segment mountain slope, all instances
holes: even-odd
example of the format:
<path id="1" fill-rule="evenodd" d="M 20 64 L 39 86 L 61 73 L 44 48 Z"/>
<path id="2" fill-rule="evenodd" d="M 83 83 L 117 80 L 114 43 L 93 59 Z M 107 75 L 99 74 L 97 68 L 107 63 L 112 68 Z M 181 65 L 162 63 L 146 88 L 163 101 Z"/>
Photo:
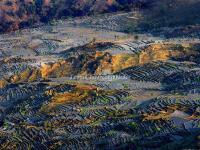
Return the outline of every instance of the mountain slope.
<path id="1" fill-rule="evenodd" d="M 41 22 L 47 22 L 50 20 L 55 19 L 59 19 L 65 17 L 85 16 L 86 15 L 96 14 L 109 12 L 113 12 L 125 10 L 129 10 L 134 7 L 138 7 L 147 2 L 140 0 L 85 0 L 2 0 L 0 3 L 0 32 L 10 31 L 14 30 L 35 24 Z"/>

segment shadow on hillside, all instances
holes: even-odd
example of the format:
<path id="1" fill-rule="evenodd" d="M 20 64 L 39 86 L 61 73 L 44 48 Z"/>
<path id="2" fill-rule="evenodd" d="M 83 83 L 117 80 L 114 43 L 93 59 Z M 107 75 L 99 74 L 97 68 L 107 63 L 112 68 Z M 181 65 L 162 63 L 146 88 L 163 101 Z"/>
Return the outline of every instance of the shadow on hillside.
<path id="1" fill-rule="evenodd" d="M 200 30 L 200 15 L 199 11 L 200 5 L 200 0 L 189 0 L 191 1 L 185 0 L 162 0 L 160 1 L 154 2 L 149 8 L 141 10 L 141 17 L 137 22 L 137 27 L 134 26 L 130 24 L 130 27 L 128 28 L 128 32 L 149 32 L 154 34 L 155 35 L 162 35 L 162 34 L 166 37 L 188 36 L 191 36 L 188 34 L 193 34 L 199 32 Z"/>

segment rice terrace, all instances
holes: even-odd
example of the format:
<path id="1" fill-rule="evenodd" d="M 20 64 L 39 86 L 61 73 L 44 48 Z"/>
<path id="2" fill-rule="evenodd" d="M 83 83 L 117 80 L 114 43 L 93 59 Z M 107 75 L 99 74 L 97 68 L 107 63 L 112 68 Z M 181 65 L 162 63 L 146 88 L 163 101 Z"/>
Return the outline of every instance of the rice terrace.
<path id="1" fill-rule="evenodd" d="M 200 12 L 200 0 L 0 0 L 0 150 L 97 150 L 174 150 L 187 150 L 200 149 Z"/>

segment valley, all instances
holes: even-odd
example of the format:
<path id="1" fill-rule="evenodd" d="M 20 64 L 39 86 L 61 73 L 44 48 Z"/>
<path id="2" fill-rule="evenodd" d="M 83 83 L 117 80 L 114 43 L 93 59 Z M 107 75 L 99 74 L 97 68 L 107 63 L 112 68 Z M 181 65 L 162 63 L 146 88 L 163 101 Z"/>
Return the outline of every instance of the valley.
<path id="1" fill-rule="evenodd" d="M 0 34 L 0 149 L 18 150 L 31 149 L 35 150 L 72 149 L 142 149 L 146 150 L 163 149 L 198 149 L 200 145 L 199 141 L 200 135 L 200 101 L 199 97 L 200 87 L 200 67 L 199 63 L 200 49 L 200 41 L 198 35 L 191 37 L 174 36 L 170 37 L 159 36 L 145 32 L 135 32 L 129 33 L 123 30 L 128 29 L 130 17 L 137 20 L 137 13 L 120 12 L 90 17 L 81 17 L 74 19 L 65 19 L 56 21 L 51 24 L 33 28 L 22 29 L 8 33 Z M 168 33 L 166 28 L 159 33 Z M 194 29 L 193 34 L 199 31 Z"/>

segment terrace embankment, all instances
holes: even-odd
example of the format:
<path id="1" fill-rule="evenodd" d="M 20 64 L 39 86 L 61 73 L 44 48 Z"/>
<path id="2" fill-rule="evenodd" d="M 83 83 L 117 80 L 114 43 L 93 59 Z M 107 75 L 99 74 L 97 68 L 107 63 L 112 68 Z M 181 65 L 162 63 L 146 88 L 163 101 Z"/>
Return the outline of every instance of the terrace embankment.
<path id="1" fill-rule="evenodd" d="M 67 58 L 61 58 L 63 59 L 56 62 L 42 63 L 40 67 L 31 67 L 17 74 L 13 74 L 13 75 L 9 77 L 5 77 L 1 82 L 2 88 L 7 82 L 10 83 L 31 82 L 42 78 L 45 79 L 51 78 L 68 77 L 74 75 L 102 75 L 113 74 L 121 71 L 130 67 L 138 66 L 142 66 L 153 62 L 160 61 L 166 61 L 172 59 L 178 59 L 178 58 L 194 56 L 199 55 L 198 48 L 197 50 L 197 45 L 187 44 L 179 44 L 161 43 L 156 44 L 152 44 L 137 53 L 127 53 L 123 52 L 114 54 L 112 54 L 106 51 L 110 49 L 100 50 L 99 51 L 98 47 L 92 47 L 92 46 L 85 48 L 84 46 L 85 51 L 81 53 L 76 53 L 72 56 L 68 56 Z M 10 63 L 15 63 L 14 61 Z"/>

